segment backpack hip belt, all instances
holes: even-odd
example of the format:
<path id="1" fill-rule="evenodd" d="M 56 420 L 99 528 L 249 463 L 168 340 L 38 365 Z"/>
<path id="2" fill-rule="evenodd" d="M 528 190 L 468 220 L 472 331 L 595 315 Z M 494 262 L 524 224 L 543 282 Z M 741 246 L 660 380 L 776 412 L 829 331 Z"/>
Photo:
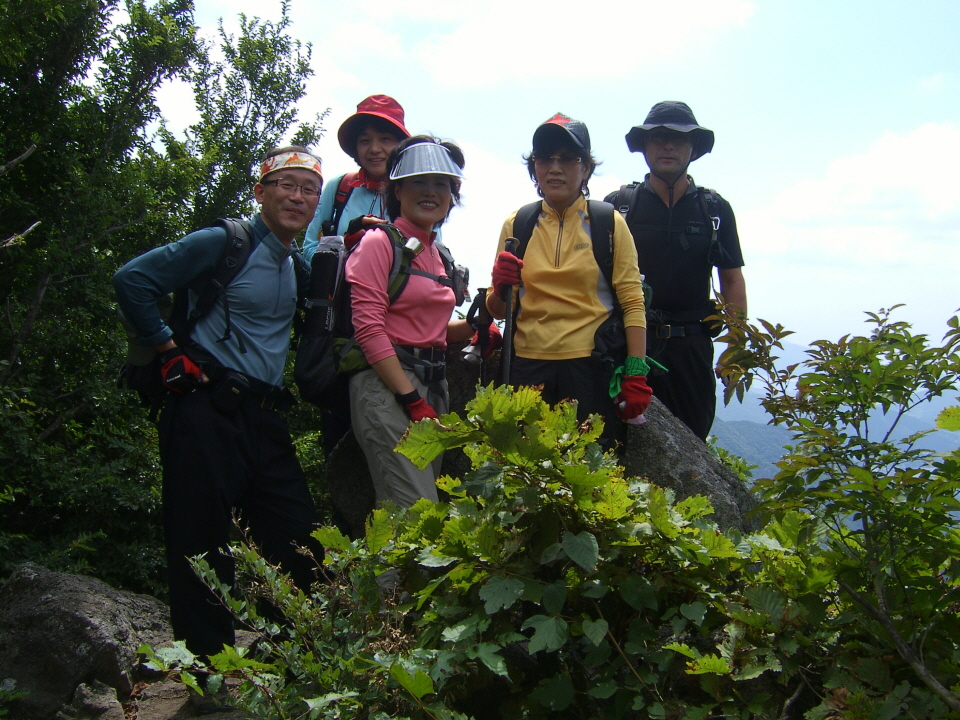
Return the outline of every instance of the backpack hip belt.
<path id="1" fill-rule="evenodd" d="M 440 382 L 445 379 L 445 351 L 438 348 L 418 348 L 410 346 L 403 346 L 394 344 L 393 346 L 401 365 L 413 371 L 421 381 L 428 385 Z"/>

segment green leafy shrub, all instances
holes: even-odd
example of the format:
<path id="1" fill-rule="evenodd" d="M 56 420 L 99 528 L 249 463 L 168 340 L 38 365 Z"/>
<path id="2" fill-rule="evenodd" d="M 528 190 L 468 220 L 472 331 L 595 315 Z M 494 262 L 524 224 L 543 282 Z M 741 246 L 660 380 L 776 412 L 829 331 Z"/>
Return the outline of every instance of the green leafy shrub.
<path id="1" fill-rule="evenodd" d="M 923 433 L 895 441 L 893 431 L 905 412 L 933 396 L 955 390 L 960 371 L 960 322 L 955 317 L 939 347 L 882 312 L 871 316 L 871 334 L 815 343 L 805 363 L 777 370 L 775 352 L 786 331 L 778 326 L 733 324 L 725 365 L 732 397 L 756 376 L 766 385 L 765 406 L 795 437 L 776 477 L 760 483 L 764 529 L 749 535 L 719 531 L 702 496 L 676 502 L 670 491 L 630 477 L 598 449 L 599 419 L 578 426 L 573 406 L 547 407 L 533 390 L 482 389 L 461 418 L 452 414 L 413 426 L 397 450 L 422 466 L 449 448 L 462 447 L 474 467 L 463 479 L 440 478 L 450 501 L 375 510 L 362 540 L 352 542 L 330 527 L 317 531 L 333 581 L 306 598 L 247 546 L 233 548 L 248 580 L 234 596 L 219 588 L 237 616 L 263 636 L 257 662 L 239 670 L 231 650 L 204 671 L 243 677 L 242 702 L 257 717 L 558 718 L 765 718 L 844 719 L 956 718 L 960 675 L 957 574 L 959 453 L 939 455 L 922 449 Z M 266 599 L 284 611 L 288 624 L 258 612 Z M 213 586 L 216 578 L 200 563 L 199 569 Z"/>
<path id="2" fill-rule="evenodd" d="M 298 717 L 311 706 L 310 717 L 342 717 L 381 712 L 393 717 L 546 717 L 707 717 L 716 712 L 743 718 L 777 716 L 796 691 L 797 673 L 827 651 L 834 634 L 821 624 L 829 608 L 819 594 L 830 579 L 818 559 L 799 551 L 810 524 L 797 512 L 756 535 L 721 532 L 710 519 L 711 504 L 700 496 L 674 502 L 671 492 L 636 479 L 623 479 L 620 467 L 594 443 L 602 429 L 598 418 L 580 428 L 572 404 L 549 408 L 534 390 L 485 389 L 468 405 L 465 420 L 452 414 L 413 426 L 398 450 L 423 465 L 444 449 L 462 446 L 475 467 L 464 480 L 440 479 L 451 501 L 437 504 L 422 500 L 409 509 L 380 508 L 372 515 L 364 539 L 352 542 L 332 528 L 323 528 L 315 535 L 328 548 L 327 563 L 334 580 L 309 598 L 299 593 L 245 545 L 232 550 L 250 581 L 236 598 L 200 563 L 201 573 L 221 592 L 240 620 L 263 633 L 266 665 L 237 669 L 232 655 L 212 659 L 208 671 L 242 676 L 243 705 L 260 717 Z M 291 621 L 282 628 L 256 611 L 267 596 Z M 395 597 L 379 588 L 392 569 L 400 569 Z M 330 692 L 342 698 L 338 707 L 320 706 Z"/>

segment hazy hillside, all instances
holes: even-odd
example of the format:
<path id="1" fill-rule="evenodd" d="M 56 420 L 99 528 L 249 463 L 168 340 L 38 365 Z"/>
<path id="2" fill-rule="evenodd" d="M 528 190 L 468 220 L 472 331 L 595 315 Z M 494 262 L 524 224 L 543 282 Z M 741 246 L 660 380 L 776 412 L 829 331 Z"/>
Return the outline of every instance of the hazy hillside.
<path id="1" fill-rule="evenodd" d="M 772 464 L 781 458 L 783 445 L 790 443 L 791 435 L 785 428 L 768 425 L 769 417 L 760 404 L 760 387 L 755 385 L 752 392 L 748 393 L 742 405 L 734 399 L 728 407 L 723 405 L 722 391 L 718 388 L 717 412 L 711 434 L 717 438 L 717 444 L 727 450 L 743 457 L 758 468 L 753 471 L 753 478 L 771 477 L 778 469 Z M 934 400 L 917 408 L 900 420 L 892 437 L 899 439 L 916 432 L 933 428 L 938 414 L 943 408 L 960 403 L 956 396 L 949 395 Z M 937 452 L 944 452 L 960 447 L 960 432 L 936 431 L 923 439 L 922 446 Z M 784 364 L 799 362 L 805 358 L 804 347 L 784 342 L 785 348 L 783 359 Z M 876 429 L 886 428 L 891 421 L 878 412 L 873 422 Z"/>

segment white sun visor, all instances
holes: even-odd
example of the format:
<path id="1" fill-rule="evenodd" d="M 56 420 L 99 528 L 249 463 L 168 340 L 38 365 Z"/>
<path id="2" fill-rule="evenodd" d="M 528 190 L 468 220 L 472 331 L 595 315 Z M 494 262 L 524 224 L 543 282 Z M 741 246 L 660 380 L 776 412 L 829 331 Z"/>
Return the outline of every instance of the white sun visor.
<path id="1" fill-rule="evenodd" d="M 433 174 L 449 175 L 463 180 L 462 170 L 452 158 L 446 148 L 434 142 L 410 145 L 401 152 L 397 166 L 390 172 L 389 179 L 394 180 L 418 175 Z"/>

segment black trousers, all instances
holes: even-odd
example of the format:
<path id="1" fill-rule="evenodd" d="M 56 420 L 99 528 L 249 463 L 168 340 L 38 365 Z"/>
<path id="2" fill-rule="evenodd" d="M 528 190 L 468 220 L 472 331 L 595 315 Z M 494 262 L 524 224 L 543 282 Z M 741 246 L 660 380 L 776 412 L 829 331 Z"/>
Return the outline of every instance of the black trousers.
<path id="1" fill-rule="evenodd" d="M 562 360 L 542 360 L 514 357 L 511 368 L 511 386 L 530 386 L 543 385 L 542 396 L 549 405 L 556 405 L 560 400 L 569 399 L 578 401 L 577 418 L 582 422 L 590 414 L 600 414 L 604 419 L 604 429 L 600 444 L 611 450 L 619 438 L 622 430 L 621 424 L 614 411 L 613 401 L 609 394 L 610 378 L 597 360 L 591 357 Z"/>
<path id="2" fill-rule="evenodd" d="M 714 351 L 712 337 L 705 333 L 681 337 L 656 338 L 654 332 L 647 332 L 647 354 L 668 368 L 669 372 L 653 370 L 648 378 L 648 382 L 655 396 L 679 419 L 683 422 L 701 439 L 705 440 L 713 424 L 716 407 L 716 378 L 714 370 Z"/>
<path id="3" fill-rule="evenodd" d="M 170 394 L 161 413 L 159 427 L 161 461 L 163 468 L 163 516 L 170 591 L 171 622 L 175 639 L 185 640 L 188 649 L 199 656 L 220 652 L 224 644 L 233 645 L 235 637 L 231 614 L 190 568 L 187 557 L 204 554 L 223 584 L 234 585 L 233 559 L 219 551 L 228 545 L 234 513 L 267 559 L 282 566 L 300 588 L 307 591 L 323 558 L 322 546 L 309 535 L 317 525 L 318 517 L 284 417 L 275 410 L 264 410 L 255 396 L 248 397 L 237 411 L 224 415 L 211 404 L 210 391 L 203 387 L 188 395 Z M 314 552 L 315 562 L 297 551 L 295 545 L 307 546 Z"/>

